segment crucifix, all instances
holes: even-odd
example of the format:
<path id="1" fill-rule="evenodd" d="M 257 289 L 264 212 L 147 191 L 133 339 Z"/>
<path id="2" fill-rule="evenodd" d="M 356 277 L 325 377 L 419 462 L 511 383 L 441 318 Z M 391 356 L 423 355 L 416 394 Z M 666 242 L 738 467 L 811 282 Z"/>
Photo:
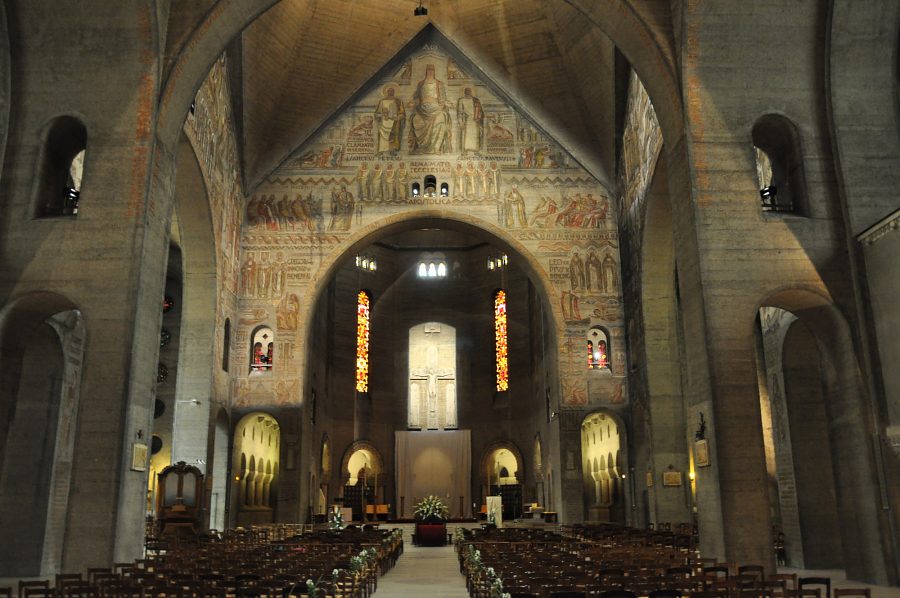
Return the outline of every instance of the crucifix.
<path id="1" fill-rule="evenodd" d="M 421 428 L 421 406 L 422 388 L 424 385 L 425 413 L 425 428 L 430 429 L 442 429 L 456 426 L 455 407 L 455 363 L 450 367 L 441 369 L 435 335 L 440 334 L 440 324 L 427 324 L 424 328 L 424 335 L 428 344 L 425 353 L 425 367 L 410 368 L 409 407 L 408 423 L 410 428 Z M 439 381 L 449 381 L 454 392 L 445 393 L 445 406 L 442 414 L 439 403 Z"/>

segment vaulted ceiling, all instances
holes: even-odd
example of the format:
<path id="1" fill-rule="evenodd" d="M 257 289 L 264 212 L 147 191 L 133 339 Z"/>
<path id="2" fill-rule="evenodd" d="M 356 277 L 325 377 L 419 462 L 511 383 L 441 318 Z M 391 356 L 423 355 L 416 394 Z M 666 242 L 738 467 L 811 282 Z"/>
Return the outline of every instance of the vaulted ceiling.
<path id="1" fill-rule="evenodd" d="M 280 164 L 421 31 L 431 23 L 603 183 L 610 185 L 614 179 L 618 81 L 618 111 L 623 97 L 621 63 L 617 73 L 614 45 L 589 18 L 581 0 L 425 0 L 428 17 L 412 15 L 419 0 L 281 0 L 246 28 L 228 56 L 240 60 L 235 94 L 245 185 L 248 193 Z M 645 22 L 669 23 L 668 1 L 641 2 Z M 177 6 L 190 3 L 173 2 L 170 12 L 170 35 L 182 36 L 187 27 L 173 25 L 171 17 L 194 18 L 196 11 L 180 11 Z"/>

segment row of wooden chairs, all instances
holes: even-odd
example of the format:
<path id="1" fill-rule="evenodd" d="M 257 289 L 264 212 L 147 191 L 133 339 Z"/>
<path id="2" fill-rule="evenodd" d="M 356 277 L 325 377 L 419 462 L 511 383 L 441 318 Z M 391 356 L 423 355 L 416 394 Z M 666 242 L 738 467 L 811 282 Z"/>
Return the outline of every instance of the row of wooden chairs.
<path id="1" fill-rule="evenodd" d="M 466 575 L 470 595 L 474 598 L 489 596 L 491 579 L 485 572 L 489 566 L 503 581 L 504 590 L 514 598 L 580 598 L 584 597 L 627 598 L 634 596 L 651 596 L 655 598 L 672 598 L 684 596 L 727 598 L 830 598 L 854 596 L 868 598 L 869 590 L 832 590 L 830 578 L 775 574 L 766 576 L 762 565 L 723 563 L 702 556 L 687 543 L 676 540 L 660 542 L 659 532 L 607 526 L 581 526 L 576 530 L 565 530 L 556 536 L 543 531 L 538 541 L 534 530 L 511 529 L 486 533 L 478 531 L 464 533 L 460 547 L 460 569 Z M 471 568 L 466 557 L 469 544 L 480 552 L 482 566 Z"/>
<path id="2" fill-rule="evenodd" d="M 86 574 L 58 574 L 53 581 L 19 581 L 18 594 L 19 598 L 70 598 L 120 596 L 213 597 L 268 597 L 307 596 L 306 579 L 319 580 L 320 594 L 342 598 L 368 598 L 377 588 L 378 576 L 393 568 L 403 549 L 402 535 L 390 531 L 362 530 L 292 534 L 294 529 L 269 528 L 205 537 L 199 542 L 173 540 L 158 544 L 145 558 L 129 563 L 116 563 L 111 568 L 89 568 Z M 350 561 L 365 548 L 373 548 L 377 556 L 374 563 L 366 562 L 359 573 L 350 573 Z M 12 596 L 12 588 L 0 588 L 0 598 Z"/>

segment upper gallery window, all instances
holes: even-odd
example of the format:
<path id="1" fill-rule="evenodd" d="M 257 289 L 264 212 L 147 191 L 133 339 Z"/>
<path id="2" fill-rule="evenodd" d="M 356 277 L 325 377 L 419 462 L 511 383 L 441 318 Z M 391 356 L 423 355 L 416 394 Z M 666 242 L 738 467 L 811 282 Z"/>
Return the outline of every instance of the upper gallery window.
<path id="1" fill-rule="evenodd" d="M 359 290 L 357 297 L 357 332 L 356 355 L 356 391 L 363 393 L 368 392 L 369 360 L 370 318 L 370 296 L 368 292 L 364 290 Z"/>
<path id="2" fill-rule="evenodd" d="M 274 335 L 272 329 L 265 326 L 256 329 L 252 336 L 252 348 L 250 364 L 251 373 L 255 372 L 259 373 L 268 372 L 272 370 L 274 362 L 274 357 L 273 353 L 274 345 Z"/>
<path id="3" fill-rule="evenodd" d="M 499 392 L 507 391 L 509 387 L 508 356 L 507 300 L 506 292 L 501 288 L 494 293 L 494 316 L 495 350 L 496 390 Z"/>
<path id="4" fill-rule="evenodd" d="M 49 127 L 40 156 L 35 185 L 35 215 L 40 218 L 62 216 L 75 216 L 78 212 L 87 137 L 86 127 L 77 119 L 70 116 L 62 116 L 55 119 Z"/>

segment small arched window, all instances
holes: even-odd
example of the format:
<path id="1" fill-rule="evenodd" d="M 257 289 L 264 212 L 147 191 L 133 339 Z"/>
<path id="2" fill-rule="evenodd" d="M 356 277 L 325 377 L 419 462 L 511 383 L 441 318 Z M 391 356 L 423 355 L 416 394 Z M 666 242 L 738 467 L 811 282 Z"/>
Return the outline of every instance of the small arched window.
<path id="1" fill-rule="evenodd" d="M 767 212 L 775 212 L 803 214 L 806 208 L 805 181 L 799 132 L 793 122 L 781 115 L 767 114 L 758 119 L 754 125 L 751 133 L 762 209 Z"/>
<path id="2" fill-rule="evenodd" d="M 610 361 L 609 357 L 610 353 L 609 341 L 608 336 L 604 330 L 598 326 L 594 326 L 589 330 L 587 335 L 588 355 L 588 369 L 610 369 Z"/>
<path id="3" fill-rule="evenodd" d="M 231 328 L 230 319 L 226 318 L 224 326 L 223 335 L 222 360 L 222 371 L 228 372 L 229 368 L 230 354 Z"/>
<path id="4" fill-rule="evenodd" d="M 76 118 L 69 116 L 62 116 L 53 120 L 47 131 L 36 172 L 34 197 L 35 217 L 77 216 L 82 183 L 87 136 L 86 127 Z"/>
<path id="5" fill-rule="evenodd" d="M 272 329 L 266 326 L 263 326 L 256 329 L 252 335 L 250 362 L 250 373 L 264 373 L 272 370 L 274 363 L 274 335 Z"/>

